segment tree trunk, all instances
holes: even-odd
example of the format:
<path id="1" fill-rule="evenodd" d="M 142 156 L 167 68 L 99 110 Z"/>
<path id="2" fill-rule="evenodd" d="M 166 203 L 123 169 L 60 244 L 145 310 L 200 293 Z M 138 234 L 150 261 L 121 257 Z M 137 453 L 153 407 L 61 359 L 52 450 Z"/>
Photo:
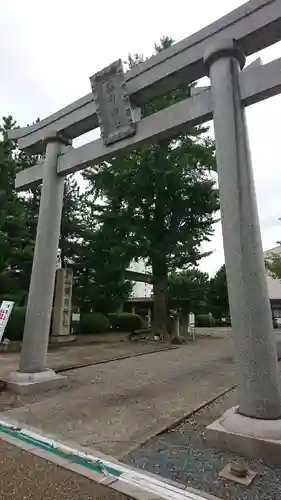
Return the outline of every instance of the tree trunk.
<path id="1" fill-rule="evenodd" d="M 154 263 L 152 266 L 153 271 L 154 295 L 153 301 L 154 305 L 153 310 L 153 321 L 152 326 L 154 334 L 158 336 L 163 340 L 172 340 L 168 330 L 168 319 L 167 300 L 166 296 L 167 284 L 167 270 L 165 264 L 158 265 L 161 263 Z"/>

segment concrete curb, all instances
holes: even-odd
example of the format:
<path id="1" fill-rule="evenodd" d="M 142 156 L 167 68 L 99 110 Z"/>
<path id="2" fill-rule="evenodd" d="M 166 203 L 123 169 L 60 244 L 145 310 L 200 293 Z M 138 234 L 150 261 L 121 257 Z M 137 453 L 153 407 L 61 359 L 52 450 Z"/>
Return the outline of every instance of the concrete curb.
<path id="1" fill-rule="evenodd" d="M 177 349 L 182 346 L 172 346 L 170 347 L 165 347 L 161 348 L 151 351 L 131 354 L 110 358 L 98 361 L 94 361 L 89 363 L 79 364 L 69 366 L 54 368 L 55 373 L 62 373 L 82 368 L 84 368 L 101 364 L 105 364 L 111 362 L 128 359 L 129 358 L 142 356 L 146 355 L 150 355 L 156 353 L 168 351 L 173 349 Z M 6 388 L 6 384 L 2 374 L 0 378 L 0 394 Z M 1 384 L 3 384 L 3 387 L 1 387 Z"/>
<path id="2" fill-rule="evenodd" d="M 164 430 L 159 431 L 155 436 L 157 436 L 169 431 L 175 428 L 185 420 L 189 419 L 191 417 L 195 414 L 203 409 L 213 403 L 233 390 L 237 388 L 237 385 L 234 385 L 229 388 L 223 391 L 218 395 L 206 401 L 194 409 L 183 416 L 178 418 L 175 422 L 171 424 L 166 426 Z"/>
<path id="3" fill-rule="evenodd" d="M 117 361 L 139 356 L 148 355 L 161 352 L 168 351 L 173 349 L 177 349 L 181 346 L 173 346 L 169 347 L 165 347 L 151 351 L 131 354 L 116 357 L 98 361 L 94 361 L 94 362 L 77 365 L 75 365 L 68 367 L 57 368 L 55 369 L 56 373 L 60 373 L 91 366 Z"/>
<path id="4" fill-rule="evenodd" d="M 9 422 L 7 419 L 0 422 L 0 439 L 25 451 L 55 464 L 77 474 L 83 475 L 94 482 L 107 487 L 122 494 L 129 499 L 143 500 L 219 500 L 218 498 L 208 494 L 150 473 L 144 473 L 122 463 L 104 454 L 91 450 L 85 450 L 81 451 L 76 447 L 72 447 L 45 437 L 30 429 L 24 429 L 14 422 Z"/>
<path id="5" fill-rule="evenodd" d="M 120 460 L 121 459 L 128 455 L 133 451 L 140 447 L 144 446 L 147 443 L 152 439 L 165 433 L 175 428 L 179 425 L 184 421 L 188 419 L 198 412 L 214 402 L 220 398 L 224 396 L 236 388 L 237 388 L 237 385 L 233 385 L 216 396 L 206 401 L 192 410 L 186 413 L 182 416 L 173 421 L 173 423 L 160 427 L 158 431 L 152 433 L 143 441 L 137 444 L 132 445 L 132 447 L 127 451 L 119 456 Z"/>

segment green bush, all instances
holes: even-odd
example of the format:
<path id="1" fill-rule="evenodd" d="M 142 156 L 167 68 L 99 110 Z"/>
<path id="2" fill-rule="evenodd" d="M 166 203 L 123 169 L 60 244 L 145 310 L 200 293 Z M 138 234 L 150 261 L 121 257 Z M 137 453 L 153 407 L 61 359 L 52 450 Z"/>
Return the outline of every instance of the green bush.
<path id="1" fill-rule="evenodd" d="M 221 327 L 225 326 L 222 321 L 222 320 L 218 318 L 214 318 L 213 321 L 212 325 L 215 327 Z"/>
<path id="2" fill-rule="evenodd" d="M 195 323 L 197 327 L 208 327 L 213 326 L 214 321 L 212 317 L 211 322 L 210 321 L 210 316 L 207 314 L 202 314 L 200 315 L 196 315 L 195 318 Z"/>
<path id="3" fill-rule="evenodd" d="M 109 321 L 107 317 L 100 313 L 88 313 L 83 315 L 82 315 L 80 320 L 79 327 L 79 332 L 83 334 L 106 333 L 109 329 Z"/>
<path id="4" fill-rule="evenodd" d="M 4 338 L 7 338 L 12 341 L 21 341 L 23 337 L 24 325 L 25 321 L 26 309 L 25 307 L 14 307 L 12 311 L 5 330 L 4 334 Z"/>
<path id="5" fill-rule="evenodd" d="M 108 316 L 111 328 L 115 331 L 129 332 L 129 333 L 139 329 L 142 329 L 144 325 L 141 316 L 131 313 L 122 312 L 118 313 L 109 313 Z"/>
<path id="6" fill-rule="evenodd" d="M 214 328 L 222 327 L 226 327 L 231 326 L 230 318 L 227 318 L 226 321 L 223 321 L 219 318 L 211 317 L 211 323 L 210 320 L 210 316 L 206 314 L 201 314 L 203 315 L 197 315 L 195 319 L 196 326 L 199 327 L 216 327 Z"/>

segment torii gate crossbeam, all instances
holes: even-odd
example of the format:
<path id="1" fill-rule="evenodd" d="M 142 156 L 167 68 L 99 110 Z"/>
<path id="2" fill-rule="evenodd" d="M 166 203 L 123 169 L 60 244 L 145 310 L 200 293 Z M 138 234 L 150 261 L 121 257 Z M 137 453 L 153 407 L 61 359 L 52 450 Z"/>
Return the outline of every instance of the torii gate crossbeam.
<path id="1" fill-rule="evenodd" d="M 157 140 L 179 132 L 187 125 L 199 125 L 213 118 L 213 108 L 211 90 L 209 89 L 151 115 L 139 122 L 136 135 L 108 147 L 104 145 L 102 139 L 95 140 L 78 148 L 68 148 L 58 159 L 57 171 L 58 175 L 67 175 L 95 163 L 107 160 L 119 150 L 128 151 L 145 143 Z M 281 89 L 281 58 L 265 65 L 249 66 L 239 75 L 239 80 L 241 101 L 245 107 L 273 96 L 279 93 Z M 18 191 L 34 184 L 42 182 L 44 161 L 17 174 L 15 186 Z"/>

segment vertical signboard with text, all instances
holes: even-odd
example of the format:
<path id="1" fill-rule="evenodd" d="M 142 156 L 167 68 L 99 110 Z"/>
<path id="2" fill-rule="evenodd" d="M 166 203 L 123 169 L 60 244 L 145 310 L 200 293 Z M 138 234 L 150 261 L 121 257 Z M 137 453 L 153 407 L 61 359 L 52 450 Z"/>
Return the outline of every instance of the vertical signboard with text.
<path id="1" fill-rule="evenodd" d="M 3 300 L 1 305 L 0 312 L 0 342 L 2 341 L 3 335 L 5 331 L 6 326 L 13 308 L 14 304 L 15 303 L 11 301 L 7 301 Z"/>
<path id="2" fill-rule="evenodd" d="M 72 295 L 73 273 L 71 269 L 62 268 L 57 270 L 56 281 L 54 311 L 52 334 L 54 336 L 64 335 L 65 336 L 70 334 L 71 321 L 72 301 Z"/>

